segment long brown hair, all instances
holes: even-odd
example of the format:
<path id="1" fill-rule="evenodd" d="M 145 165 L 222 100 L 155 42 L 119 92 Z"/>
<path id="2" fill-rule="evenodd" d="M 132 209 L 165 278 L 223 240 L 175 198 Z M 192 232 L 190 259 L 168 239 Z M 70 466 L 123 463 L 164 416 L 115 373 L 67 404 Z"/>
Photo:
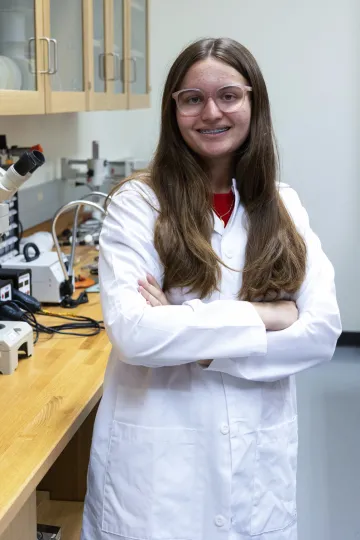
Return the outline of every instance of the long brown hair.
<path id="1" fill-rule="evenodd" d="M 198 293 L 202 299 L 217 290 L 221 274 L 221 261 L 211 246 L 211 235 L 213 230 L 212 197 L 210 180 L 205 166 L 200 157 L 189 148 L 181 136 L 177 123 L 175 105 L 171 94 L 178 89 L 188 70 L 195 63 L 210 57 L 217 59 L 236 69 L 253 88 L 251 122 L 249 136 L 234 157 L 234 172 L 241 201 L 246 211 L 248 236 L 242 286 L 239 292 L 239 299 L 252 301 L 270 296 L 276 299 L 282 292 L 293 293 L 297 291 L 304 279 L 306 263 L 306 247 L 280 197 L 277 184 L 278 162 L 266 85 L 258 65 L 251 53 L 243 46 L 231 39 L 202 39 L 188 46 L 175 61 L 170 70 L 164 88 L 162 103 L 160 139 L 149 172 L 147 181 L 155 192 L 160 204 L 160 211 L 155 225 L 154 242 L 165 270 L 163 287 L 165 291 L 173 287 L 183 287 Z"/>

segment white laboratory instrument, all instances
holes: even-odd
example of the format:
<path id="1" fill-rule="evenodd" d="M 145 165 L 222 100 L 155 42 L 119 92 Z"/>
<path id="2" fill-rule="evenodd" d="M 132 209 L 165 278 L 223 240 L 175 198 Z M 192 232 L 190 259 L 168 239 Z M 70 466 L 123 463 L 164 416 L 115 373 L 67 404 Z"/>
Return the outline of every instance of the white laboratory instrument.
<path id="1" fill-rule="evenodd" d="M 75 285 L 75 278 L 73 270 L 75 244 L 73 247 L 69 267 L 66 267 L 67 257 L 61 252 L 56 233 L 56 226 L 58 217 L 65 211 L 74 208 L 77 210 L 82 206 L 89 206 L 100 214 L 105 216 L 105 211 L 103 207 L 91 201 L 83 200 L 76 200 L 68 203 L 59 209 L 54 216 L 52 224 L 52 236 L 56 251 L 46 252 L 41 253 L 37 246 L 31 243 L 24 246 L 23 253 L 8 260 L 3 263 L 3 267 L 19 269 L 30 268 L 32 273 L 32 294 L 39 302 L 43 303 L 60 304 L 67 298 L 71 297 L 74 291 Z M 76 235 L 76 230 L 78 215 L 78 210 L 75 214 L 75 221 L 74 226 Z"/>
<path id="2" fill-rule="evenodd" d="M 99 141 L 92 141 L 92 156 L 88 159 L 77 159 L 61 158 L 61 177 L 66 180 L 71 180 L 75 181 L 75 186 L 79 186 L 86 185 L 94 193 L 93 201 L 99 203 L 100 199 L 96 194 L 97 190 L 107 182 L 110 181 L 115 183 L 131 175 L 134 171 L 147 168 L 149 162 L 128 157 L 117 160 L 111 160 L 100 158 Z M 94 208 L 91 214 L 92 219 L 101 222 L 103 215 Z"/>
<path id="3" fill-rule="evenodd" d="M 111 161 L 99 157 L 100 153 L 98 141 L 92 141 L 92 157 L 89 159 L 74 159 L 62 158 L 61 163 L 61 170 L 62 178 L 69 180 L 75 180 L 77 185 L 88 185 L 90 189 L 96 189 L 103 185 L 105 181 L 115 178 L 123 178 L 128 174 L 126 169 L 127 159 L 116 161 Z M 120 168 L 119 173 L 115 172 L 116 168 Z"/>
<path id="4" fill-rule="evenodd" d="M 135 171 L 145 169 L 149 166 L 148 161 L 127 157 L 117 160 L 111 160 L 100 158 L 99 141 L 92 141 L 92 156 L 88 159 L 77 159 L 61 158 L 61 175 L 64 180 L 75 180 L 76 185 L 86 185 L 92 190 L 98 190 L 105 182 L 110 180 L 116 182 L 130 175 Z"/>
<path id="5" fill-rule="evenodd" d="M 23 253 L 11 258 L 2 264 L 3 268 L 10 268 L 21 269 L 30 268 L 32 273 L 32 294 L 40 303 L 52 303 L 59 304 L 66 295 L 63 289 L 64 276 L 57 252 L 44 252 L 38 254 L 36 258 L 28 260 Z"/>
<path id="6" fill-rule="evenodd" d="M 0 235 L 6 232 L 9 227 L 9 209 L 6 201 L 10 200 L 24 182 L 30 178 L 37 168 L 39 168 L 45 162 L 45 158 L 41 152 L 35 150 L 24 152 L 16 163 L 6 170 L 0 168 Z M 13 321 L 0 321 L 0 373 L 5 374 L 11 374 L 17 368 L 19 353 L 23 353 L 27 356 L 32 356 L 33 352 L 33 331 L 31 326 L 27 322 Z"/>
<path id="7" fill-rule="evenodd" d="M 99 141 L 92 141 L 92 156 L 88 159 L 74 159 L 62 158 L 61 163 L 61 175 L 63 179 L 70 180 L 75 180 L 75 186 L 87 185 L 93 191 L 98 190 L 107 180 L 120 180 L 129 174 L 127 163 L 127 159 L 116 161 L 110 161 L 100 157 Z M 101 223 L 102 215 L 97 210 L 93 209 L 91 213 L 91 218 Z M 93 197 L 94 202 L 99 202 L 99 198 Z"/>
<path id="8" fill-rule="evenodd" d="M 38 167 L 39 168 L 45 162 L 45 158 L 41 152 L 36 150 L 24 152 L 21 156 L 18 161 L 13 165 L 9 169 L 5 170 L 0 167 L 0 234 L 5 233 L 9 227 L 9 209 L 8 205 L 5 201 L 10 200 L 15 194 L 23 183 L 29 179 Z"/>
<path id="9" fill-rule="evenodd" d="M 18 360 L 19 354 L 24 353 L 25 357 L 33 356 L 33 331 L 31 326 L 27 322 L 13 321 L 0 321 L 0 373 L 4 375 L 12 374 L 18 366 Z"/>

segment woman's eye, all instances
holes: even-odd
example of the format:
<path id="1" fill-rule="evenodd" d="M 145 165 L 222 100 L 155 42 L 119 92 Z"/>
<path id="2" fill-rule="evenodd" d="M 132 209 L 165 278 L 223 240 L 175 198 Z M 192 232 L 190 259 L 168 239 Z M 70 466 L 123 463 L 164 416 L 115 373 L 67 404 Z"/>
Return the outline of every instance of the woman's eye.
<path id="1" fill-rule="evenodd" d="M 198 96 L 192 96 L 194 97 L 189 97 L 187 101 L 188 103 L 188 104 L 192 105 L 199 104 L 201 102 L 201 98 Z"/>
<path id="2" fill-rule="evenodd" d="M 231 101 L 236 99 L 236 96 L 232 94 L 227 94 L 223 95 L 222 99 L 226 101 Z"/>

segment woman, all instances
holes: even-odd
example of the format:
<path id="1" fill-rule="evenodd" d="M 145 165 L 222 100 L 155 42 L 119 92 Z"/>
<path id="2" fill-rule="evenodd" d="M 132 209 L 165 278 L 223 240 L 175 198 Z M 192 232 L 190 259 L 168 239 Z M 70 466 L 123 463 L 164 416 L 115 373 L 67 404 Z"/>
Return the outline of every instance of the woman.
<path id="1" fill-rule="evenodd" d="M 160 142 L 149 171 L 124 182 L 113 195 L 102 230 L 100 246 L 100 276 L 102 305 L 107 332 L 113 346 L 106 373 L 103 396 L 95 423 L 83 525 L 82 540 L 204 540 L 227 539 L 296 540 L 296 516 L 297 417 L 294 373 L 331 359 L 341 330 L 332 268 L 309 224 L 307 214 L 294 190 L 277 182 L 277 165 L 268 97 L 265 83 L 254 57 L 242 46 L 231 39 L 203 39 L 184 49 L 170 70 L 163 94 Z"/>

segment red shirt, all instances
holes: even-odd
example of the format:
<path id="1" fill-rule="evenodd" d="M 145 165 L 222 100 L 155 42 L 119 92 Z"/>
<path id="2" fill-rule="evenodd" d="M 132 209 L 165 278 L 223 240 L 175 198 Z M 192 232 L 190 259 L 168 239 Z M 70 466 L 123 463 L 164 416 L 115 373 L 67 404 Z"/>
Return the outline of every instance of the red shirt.
<path id="1" fill-rule="evenodd" d="M 227 193 L 213 193 L 213 207 L 215 212 L 220 219 L 224 222 L 224 226 L 226 226 L 231 216 L 234 205 L 235 197 L 232 190 Z"/>

